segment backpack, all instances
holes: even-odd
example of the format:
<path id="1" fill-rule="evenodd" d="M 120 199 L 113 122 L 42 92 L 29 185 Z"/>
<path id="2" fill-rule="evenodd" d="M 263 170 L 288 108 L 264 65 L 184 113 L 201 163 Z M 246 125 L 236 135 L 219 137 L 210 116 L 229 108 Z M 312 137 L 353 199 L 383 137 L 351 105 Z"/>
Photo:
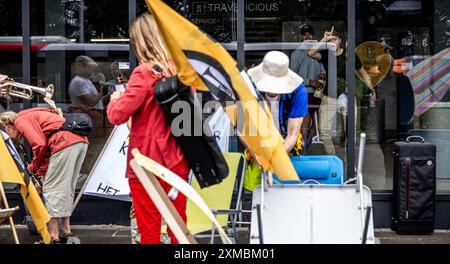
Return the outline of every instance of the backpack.
<path id="1" fill-rule="evenodd" d="M 201 188 L 220 183 L 225 178 L 228 176 L 228 166 L 216 141 L 213 135 L 209 136 L 205 133 L 199 136 L 195 136 L 194 131 L 194 125 L 191 125 L 191 133 L 189 136 L 185 135 L 175 136 L 176 140 L 180 147 Z M 205 131 L 210 126 L 204 126 L 204 120 L 202 117 L 202 107 L 200 102 L 192 93 L 189 87 L 185 86 L 179 79 L 178 76 L 174 76 L 161 79 L 155 84 L 154 89 L 155 95 L 157 100 L 162 107 L 166 120 L 169 125 L 180 114 L 171 112 L 171 108 L 174 103 L 178 101 L 187 102 L 192 109 L 190 118 L 191 124 L 198 124 L 200 121 Z"/>
<path id="2" fill-rule="evenodd" d="M 76 134 L 84 136 L 90 136 L 92 132 L 92 121 L 88 114 L 80 112 L 71 112 L 69 113 L 63 113 L 63 116 L 66 120 L 62 125 L 57 131 L 62 130 L 70 131 Z"/>

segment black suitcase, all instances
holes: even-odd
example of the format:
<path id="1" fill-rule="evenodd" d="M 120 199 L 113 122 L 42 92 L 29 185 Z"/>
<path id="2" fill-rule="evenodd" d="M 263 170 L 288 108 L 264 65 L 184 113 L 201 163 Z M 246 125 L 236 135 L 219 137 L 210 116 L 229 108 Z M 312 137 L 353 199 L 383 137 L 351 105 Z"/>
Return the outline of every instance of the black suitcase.
<path id="1" fill-rule="evenodd" d="M 161 80 L 156 83 L 154 87 L 155 95 L 159 103 L 162 107 L 168 123 L 171 124 L 174 119 L 180 114 L 171 112 L 172 105 L 178 101 L 188 102 L 190 108 L 190 135 L 175 135 L 176 139 L 182 150 L 201 188 L 220 183 L 225 178 L 228 176 L 228 166 L 214 137 L 209 129 L 209 125 L 204 125 L 201 103 L 194 96 L 188 87 L 181 83 L 176 75 Z M 201 129 L 199 134 L 197 130 Z"/>
<path id="2" fill-rule="evenodd" d="M 430 234 L 434 232 L 435 205 L 436 183 L 436 146 L 430 143 L 426 143 L 422 137 L 415 136 L 411 136 L 402 142 L 396 142 L 394 145 L 394 171 L 393 202 L 393 210 L 391 228 L 399 234 Z"/>

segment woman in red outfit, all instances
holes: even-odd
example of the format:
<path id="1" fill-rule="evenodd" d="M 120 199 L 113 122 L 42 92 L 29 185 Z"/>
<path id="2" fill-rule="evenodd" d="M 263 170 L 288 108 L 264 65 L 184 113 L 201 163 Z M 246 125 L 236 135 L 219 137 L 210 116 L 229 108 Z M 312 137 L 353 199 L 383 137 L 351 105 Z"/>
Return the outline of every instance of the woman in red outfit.
<path id="1" fill-rule="evenodd" d="M 140 65 L 134 69 L 124 93 L 114 92 L 111 96 L 111 100 L 107 109 L 108 118 L 110 122 L 117 125 L 125 123 L 132 117 L 127 164 L 129 164 L 132 149 L 138 148 L 140 152 L 171 170 L 186 181 L 188 177 L 189 167 L 180 148 L 171 132 L 170 125 L 166 123 L 163 111 L 156 99 L 154 91 L 154 85 L 160 78 L 175 75 L 176 71 L 153 16 L 149 14 L 144 14 L 137 19 L 130 29 L 130 39 Z M 160 244 L 161 216 L 131 168 L 127 165 L 127 173 L 139 231 L 141 235 L 141 243 Z M 186 197 L 180 193 L 172 202 L 184 221 L 186 222 Z M 165 191 L 169 192 L 172 187 L 160 180 L 160 182 Z M 178 243 L 172 232 L 168 230 L 173 243 Z M 162 72 L 153 70 L 156 65 Z"/>

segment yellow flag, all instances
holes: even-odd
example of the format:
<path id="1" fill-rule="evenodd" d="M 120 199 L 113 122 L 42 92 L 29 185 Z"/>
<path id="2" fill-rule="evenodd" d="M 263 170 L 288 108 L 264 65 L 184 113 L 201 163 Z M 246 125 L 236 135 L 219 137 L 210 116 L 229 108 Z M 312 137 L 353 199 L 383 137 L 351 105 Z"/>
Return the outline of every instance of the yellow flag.
<path id="1" fill-rule="evenodd" d="M 13 146 L 10 146 L 10 150 L 9 151 L 4 139 L 6 139 L 4 132 L 0 131 L 0 185 L 2 182 L 15 183 L 20 185 L 20 192 L 31 215 L 38 231 L 41 235 L 45 243 L 51 243 L 51 238 L 48 232 L 46 224 L 50 221 L 50 217 L 36 189 L 30 180 L 26 186 L 23 174 L 19 170 L 10 152 L 11 149 L 17 155 Z"/>
<path id="2" fill-rule="evenodd" d="M 177 67 L 179 78 L 184 84 L 203 91 L 210 91 L 214 98 L 225 104 L 225 110 L 237 129 L 240 139 L 251 151 L 265 170 L 275 172 L 281 180 L 295 180 L 299 179 L 283 145 L 284 141 L 275 126 L 267 104 L 256 90 L 247 74 L 221 45 L 204 33 L 196 26 L 187 20 L 160 0 L 145 0 L 156 21 L 163 36 L 168 49 Z M 261 105 L 258 101 L 263 102 Z"/>

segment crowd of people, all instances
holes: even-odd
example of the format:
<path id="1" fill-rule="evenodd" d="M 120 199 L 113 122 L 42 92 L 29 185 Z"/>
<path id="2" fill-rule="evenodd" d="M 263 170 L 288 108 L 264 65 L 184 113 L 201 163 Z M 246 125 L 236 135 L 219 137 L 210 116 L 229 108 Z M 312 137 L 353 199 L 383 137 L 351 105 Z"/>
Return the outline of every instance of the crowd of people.
<path id="1" fill-rule="evenodd" d="M 158 162 L 187 181 L 190 168 L 166 121 L 161 107 L 155 97 L 154 87 L 156 82 L 162 78 L 177 75 L 177 70 L 165 45 L 154 18 L 151 14 L 145 14 L 137 18 L 130 30 L 130 38 L 139 66 L 134 69 L 124 91 L 114 91 L 109 84 L 116 84 L 125 78 L 116 61 L 111 66 L 112 81 L 106 82 L 104 74 L 95 71 L 97 63 L 88 56 L 78 56 L 74 63 L 74 76 L 69 85 L 68 92 L 71 102 L 69 111 L 87 113 L 93 121 L 93 137 L 99 136 L 100 131 L 95 128 L 104 126 L 104 113 L 111 125 L 130 124 L 129 150 L 136 148 L 143 154 Z M 336 56 L 337 78 L 345 80 L 346 51 L 340 36 L 332 27 L 330 31 L 325 31 L 321 40 L 317 42 L 314 30 L 311 25 L 304 25 L 300 31 L 301 42 L 308 44 L 307 48 L 303 47 L 294 51 L 289 58 L 285 53 L 278 51 L 270 51 L 264 57 L 261 64 L 248 70 L 248 74 L 269 105 L 275 125 L 285 139 L 284 148 L 291 155 L 302 155 L 309 139 L 302 134 L 302 128 L 319 129 L 325 144 L 327 154 L 334 155 L 335 151 L 330 132 L 337 113 L 337 96 L 329 94 L 327 78 L 329 67 L 329 52 Z M 27 170 L 42 177 L 45 206 L 52 218 L 49 224 L 49 229 L 53 243 L 60 243 L 72 235 L 70 227 L 70 219 L 77 180 L 88 149 L 88 138 L 69 131 L 59 129 L 65 120 L 54 111 L 44 108 L 33 108 L 17 112 L 8 111 L 7 100 L 2 99 L 0 120 L 4 130 L 14 140 L 25 139 L 32 148 L 33 159 Z M 140 243 L 160 244 L 161 226 L 161 215 L 131 168 L 127 167 L 126 176 L 129 182 L 134 209 L 141 238 Z M 172 202 L 183 220 L 186 221 L 186 197 L 180 193 Z M 0 75 L 0 83 L 1 93 L 6 94 L 5 75 Z M 357 57 L 356 70 L 369 78 Z M 319 127 L 314 127 L 313 114 L 317 112 Z M 320 46 L 324 43 L 333 43 L 332 49 L 325 49 Z M 169 192 L 170 186 L 164 182 L 160 182 L 165 191 Z M 338 92 L 342 95 L 346 95 L 346 89 L 341 87 Z M 375 92 L 368 79 L 366 83 L 375 96 Z M 169 229 L 172 243 L 178 242 Z M 132 157 L 128 152 L 128 163 Z"/>

